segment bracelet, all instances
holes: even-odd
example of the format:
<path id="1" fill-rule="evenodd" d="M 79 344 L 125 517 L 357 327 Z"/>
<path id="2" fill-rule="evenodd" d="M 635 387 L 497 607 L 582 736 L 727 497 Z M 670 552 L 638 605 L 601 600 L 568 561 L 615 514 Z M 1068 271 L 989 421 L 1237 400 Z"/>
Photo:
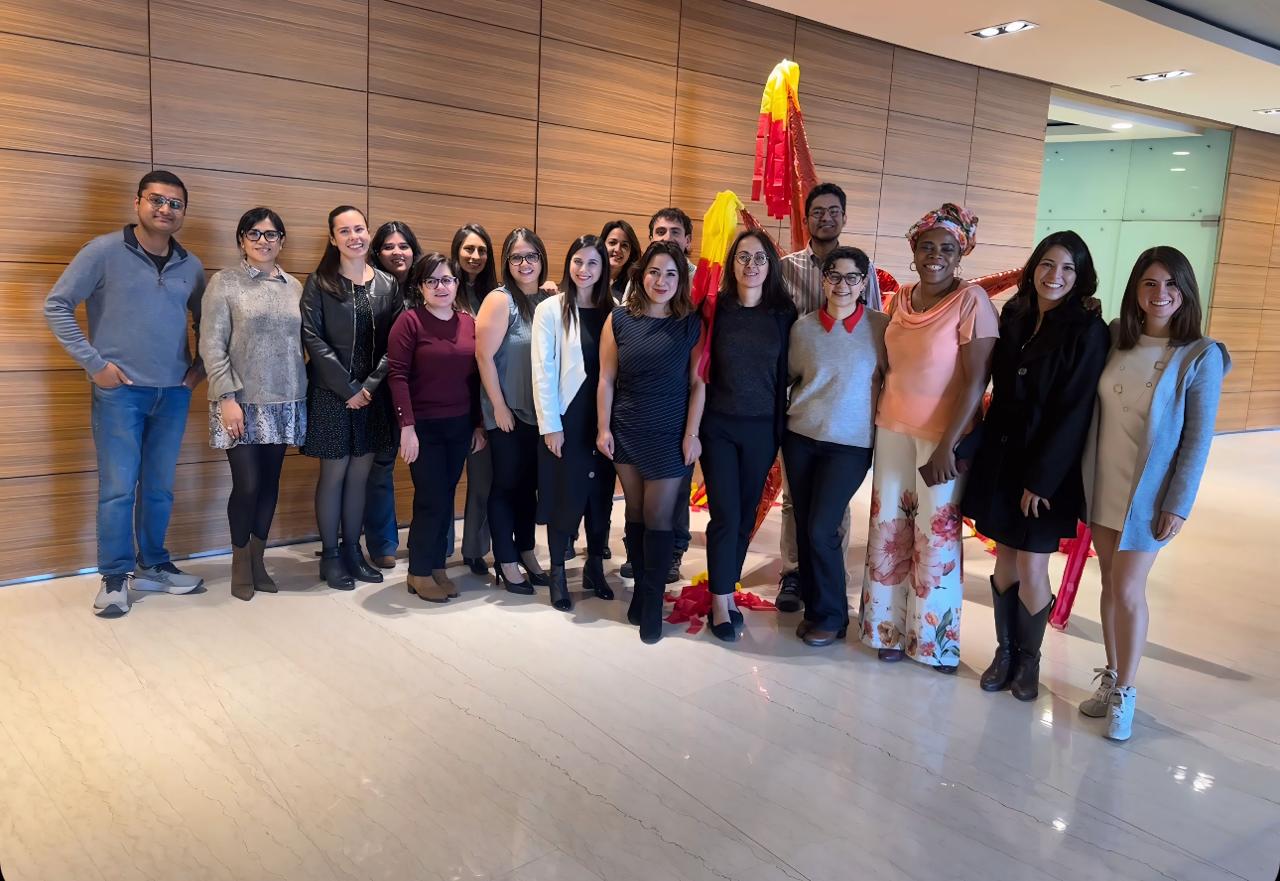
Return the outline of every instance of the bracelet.
<path id="1" fill-rule="evenodd" d="M 686 433 L 685 437 L 691 437 L 696 439 L 700 436 L 699 435 L 695 433 Z"/>

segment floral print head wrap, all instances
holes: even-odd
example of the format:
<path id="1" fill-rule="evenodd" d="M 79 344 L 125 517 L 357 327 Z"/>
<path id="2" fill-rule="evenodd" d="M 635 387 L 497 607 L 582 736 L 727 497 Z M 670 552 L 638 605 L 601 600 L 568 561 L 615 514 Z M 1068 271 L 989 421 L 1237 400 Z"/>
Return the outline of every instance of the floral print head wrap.
<path id="1" fill-rule="evenodd" d="M 976 229 L 979 218 L 968 210 L 952 203 L 944 203 L 941 207 L 926 214 L 909 229 L 906 235 L 913 249 L 921 235 L 928 230 L 940 227 L 945 229 L 953 235 L 959 244 L 962 256 L 970 254 L 976 245 Z"/>

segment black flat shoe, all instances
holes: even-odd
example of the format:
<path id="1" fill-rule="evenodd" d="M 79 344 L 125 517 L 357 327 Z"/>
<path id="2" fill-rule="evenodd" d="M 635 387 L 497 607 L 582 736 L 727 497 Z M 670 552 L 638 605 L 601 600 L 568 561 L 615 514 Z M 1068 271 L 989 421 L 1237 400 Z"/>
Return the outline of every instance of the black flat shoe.
<path id="1" fill-rule="evenodd" d="M 931 668 L 936 672 L 945 675 L 955 675 L 958 671 L 958 665 L 935 665 Z"/>
<path id="2" fill-rule="evenodd" d="M 528 581 L 512 582 L 508 580 L 502 570 L 501 564 L 495 564 L 494 571 L 497 585 L 505 587 L 505 591 L 519 595 L 534 595 L 536 591 L 533 586 Z"/>
<path id="3" fill-rule="evenodd" d="M 738 639 L 738 633 L 732 617 L 727 621 L 717 624 L 713 622 L 713 612 L 709 611 L 707 618 L 707 624 L 712 634 L 718 639 L 725 642 L 736 642 Z"/>
<path id="4" fill-rule="evenodd" d="M 353 590 L 355 586 L 354 581 L 348 573 L 344 564 L 340 557 L 338 549 L 323 549 L 320 563 L 320 577 L 331 589 L 340 590 Z"/>
<path id="5" fill-rule="evenodd" d="M 877 652 L 878 659 L 883 662 L 892 663 L 900 662 L 904 657 L 904 652 L 900 649 L 879 649 Z"/>
<path id="6" fill-rule="evenodd" d="M 737 628 L 741 628 L 745 626 L 745 619 L 741 611 L 736 608 L 731 608 L 729 611 L 730 622 Z"/>
<path id="7" fill-rule="evenodd" d="M 472 573 L 481 576 L 487 576 L 489 573 L 489 568 L 486 562 L 483 558 L 464 558 L 464 562 L 469 568 Z"/>

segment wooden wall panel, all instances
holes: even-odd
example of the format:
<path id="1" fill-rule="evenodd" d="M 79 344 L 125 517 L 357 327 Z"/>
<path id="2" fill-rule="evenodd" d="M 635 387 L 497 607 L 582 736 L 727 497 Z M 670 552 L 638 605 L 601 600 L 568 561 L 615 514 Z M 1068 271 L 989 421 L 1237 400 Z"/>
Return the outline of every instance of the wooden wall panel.
<path id="1" fill-rule="evenodd" d="M 1280 268 L 1280 209 L 1278 209 L 1277 223 L 1273 231 L 1272 245 L 1270 252 L 1269 263 L 1272 268 Z M 1280 138 L 1278 138 L 1278 148 L 1280 148 Z"/>
<path id="2" fill-rule="evenodd" d="M 513 228 L 533 225 L 534 213 L 533 204 L 493 201 L 372 187 L 369 192 L 370 215 L 376 225 L 390 220 L 402 220 L 409 224 L 424 249 L 449 253 L 454 232 L 463 225 L 475 222 L 483 226 L 493 239 L 495 250 L 500 251 L 503 239 Z"/>
<path id="3" fill-rule="evenodd" d="M 1238 392 L 1248 392 L 1253 388 L 1255 371 L 1259 353 L 1234 351 L 1230 353 L 1232 364 L 1231 369 L 1224 378 L 1222 389 L 1223 393 Z"/>
<path id="4" fill-rule="evenodd" d="M 1250 392 L 1233 392 L 1221 394 L 1215 425 L 1215 432 L 1219 433 L 1245 430 L 1247 426 Z"/>
<path id="5" fill-rule="evenodd" d="M 542 239 L 548 251 L 550 263 L 548 277 L 558 282 L 569 246 L 577 237 L 587 234 L 598 235 L 606 223 L 620 217 L 632 225 L 643 249 L 648 244 L 648 225 L 649 215 L 636 214 L 622 215 L 605 210 L 591 210 L 538 206 L 536 214 L 536 231 Z"/>
<path id="6" fill-rule="evenodd" d="M 961 184 L 968 180 L 971 147 L 974 131 L 971 126 L 892 111 L 888 116 L 888 125 L 884 148 L 884 173 L 889 174 Z"/>
<path id="7" fill-rule="evenodd" d="M 264 6 L 256 0 L 150 0 L 151 56 L 161 58 L 364 91 L 367 85 L 368 53 L 368 0 L 292 0 L 270 4 L 270 19 L 264 20 Z"/>
<path id="8" fill-rule="evenodd" d="M 1259 319 L 1258 328 L 1259 337 L 1256 349 L 1259 353 L 1266 352 L 1280 352 L 1280 311 L 1270 310 L 1261 310 L 1256 313 Z"/>
<path id="9" fill-rule="evenodd" d="M 1265 293 L 1264 308 L 1269 309 L 1280 309 L 1280 268 L 1273 266 L 1268 269 Z"/>
<path id="10" fill-rule="evenodd" d="M 0 33 L 0 148 L 121 159 L 128 159 L 149 153 L 151 132 L 148 108 L 148 61 L 141 56 Z"/>
<path id="11" fill-rule="evenodd" d="M 146 164 L 0 150 L 0 203 L 6 207 L 0 214 L 0 261 L 68 264 L 85 242 L 94 237 L 121 228 L 125 223 L 138 220 L 133 206 L 138 179 L 150 169 Z M 49 223 L 51 206 L 57 206 L 58 223 Z"/>
<path id="12" fill-rule="evenodd" d="M 679 47 L 679 65 L 682 70 L 693 70 L 745 80 L 757 85 L 757 107 L 765 79 L 775 64 L 794 55 L 796 43 L 796 19 L 792 16 L 732 0 L 682 0 Z"/>
<path id="13" fill-rule="evenodd" d="M 889 106 L 893 51 L 891 45 L 802 19 L 797 23 L 794 56 L 801 68 L 801 102 L 807 118 L 810 114 L 809 103 L 812 96 L 822 96 L 883 109 Z"/>
<path id="14" fill-rule="evenodd" d="M 522 34 L 490 22 L 474 21 L 385 0 L 372 0 L 370 11 L 370 42 L 376 49 L 369 55 L 369 90 L 375 93 L 529 119 L 537 116 L 538 95 L 539 39 L 535 34 Z"/>
<path id="15" fill-rule="evenodd" d="M 538 153 L 538 205 L 573 207 L 649 214 L 666 204 L 671 188 L 671 144 L 543 124 L 539 130 Z"/>
<path id="16" fill-rule="evenodd" d="M 501 22 L 504 27 L 533 34 L 539 33 L 540 27 L 541 5 L 540 0 L 469 0 L 463 4 L 456 0 L 397 0 L 406 5 L 450 14 L 471 20 L 485 22 Z"/>
<path id="17" fill-rule="evenodd" d="M 360 123 L 365 118 L 366 96 L 361 92 L 171 62 L 153 60 L 152 106 L 154 157 L 157 163 L 210 169 L 359 184 L 366 183 L 366 127 Z M 263 113 L 263 95 L 271 95 L 271 110 Z"/>
<path id="18" fill-rule="evenodd" d="M 1248 416 L 1244 427 L 1249 430 L 1270 429 L 1280 425 L 1280 392 L 1255 390 L 1250 393 L 1249 398 Z"/>
<path id="19" fill-rule="evenodd" d="M 534 202 L 534 164 L 537 124 L 532 121 L 370 94 L 369 98 L 368 165 L 371 186 L 530 203 Z"/>
<path id="20" fill-rule="evenodd" d="M 966 192 L 964 205 L 980 217 L 976 235 L 980 244 L 1014 246 L 1029 250 L 1033 245 L 1036 211 L 1039 196 L 1000 190 L 969 186 Z"/>
<path id="21" fill-rule="evenodd" d="M 1274 351 L 1259 351 L 1253 359 L 1252 370 L 1253 377 L 1251 387 L 1251 391 L 1280 392 L 1280 350 Z M 1236 371 L 1238 364 L 1237 358 L 1233 355 L 1232 375 Z"/>
<path id="22" fill-rule="evenodd" d="M 1280 199 L 1280 181 L 1270 181 L 1234 173 L 1228 175 L 1227 185 L 1223 211 L 1223 216 L 1227 218 L 1252 222 L 1273 223 L 1277 212 L 1277 204 Z"/>
<path id="23" fill-rule="evenodd" d="M 814 163 L 859 171 L 880 172 L 884 164 L 887 117 L 887 111 L 872 107 L 855 105 L 821 96 L 811 96 L 804 103 L 807 135 Z"/>
<path id="24" fill-rule="evenodd" d="M 925 212 L 935 209 L 945 202 L 964 203 L 965 187 L 959 184 L 921 180 L 887 174 L 883 176 L 877 232 L 881 236 L 903 237 L 906 232 Z"/>
<path id="25" fill-rule="evenodd" d="M 1235 130 L 1230 168 L 1231 173 L 1276 181 L 1280 181 L 1280 152 L 1277 152 L 1277 136 L 1248 129 L 1239 128 Z"/>
<path id="26" fill-rule="evenodd" d="M 1238 309 L 1216 308 L 1211 311 L 1208 331 L 1209 335 L 1225 343 L 1230 351 L 1254 352 L 1258 351 L 1263 309 Z"/>
<path id="27" fill-rule="evenodd" d="M 894 49 L 894 58 L 890 105 L 891 110 L 924 117 L 930 117 L 973 126 L 977 91 L 978 68 L 966 64 L 900 47 Z"/>
<path id="28" fill-rule="evenodd" d="M 990 273 L 1012 269 L 1019 269 L 1024 265 L 1029 253 L 1029 245 L 1003 245 L 982 242 L 981 224 L 979 230 L 979 243 L 971 254 L 963 258 L 960 275 L 965 278 L 976 278 Z"/>
<path id="29" fill-rule="evenodd" d="M 680 19 L 680 5 L 669 0 L 614 0 L 608 3 L 582 3 L 575 0 L 542 0 L 542 33 L 545 37 L 639 58 L 674 67 L 677 63 Z M 611 78 L 607 87 L 616 84 Z"/>
<path id="30" fill-rule="evenodd" d="M 1272 245 L 1273 229 L 1270 223 L 1266 224 L 1241 220 L 1225 219 L 1223 223 L 1218 258 L 1220 263 L 1248 266 L 1264 267 L 1268 265 Z"/>
<path id="31" fill-rule="evenodd" d="M 869 254 L 874 246 L 870 238 L 875 235 L 879 213 L 881 190 L 881 176 L 877 174 L 853 171 L 818 165 L 816 169 L 820 181 L 835 183 L 845 191 L 847 201 L 844 231 L 847 235 L 863 241 L 860 247 Z"/>
<path id="32" fill-rule="evenodd" d="M 676 94 L 676 67 L 549 39 L 543 39 L 539 86 L 538 118 L 541 122 L 662 141 L 669 144 L 673 138 Z"/>
<path id="33" fill-rule="evenodd" d="M 1220 263 L 1213 285 L 1213 303 L 1214 307 L 1257 309 L 1263 308 L 1268 272 L 1267 267 L 1240 266 Z"/>
<path id="34" fill-rule="evenodd" d="M 83 45 L 144 55 L 148 53 L 148 0 L 96 0 L 90 3 L 83 0 L 42 0 L 36 4 L 29 0 L 0 0 L 0 20 L 5 31 L 44 39 L 66 41 L 71 34 L 75 42 Z"/>
<path id="35" fill-rule="evenodd" d="M 681 145 L 700 147 L 754 156 L 759 114 L 758 110 L 762 86 L 721 76 L 681 69 L 677 86 L 674 143 Z"/>
<path id="36" fill-rule="evenodd" d="M 54 283 L 66 267 L 60 265 L 29 263 L 0 263 L 0 371 L 19 370 L 79 370 L 78 366 L 65 352 L 50 332 L 43 314 L 43 303 Z M 85 314 L 82 308 L 77 314 L 83 329 L 86 325 Z"/>
<path id="37" fill-rule="evenodd" d="M 968 180 L 970 186 L 1007 190 L 1038 196 L 1044 163 L 1044 146 L 1041 140 L 974 128 Z"/>
<path id="38" fill-rule="evenodd" d="M 179 239 L 188 249 L 199 256 L 206 269 L 215 270 L 238 265 L 242 259 L 234 234 L 239 218 L 248 209 L 261 205 L 272 208 L 280 215 L 286 226 L 286 237 L 280 259 L 281 266 L 294 275 L 309 274 L 316 266 L 328 240 L 327 217 L 329 211 L 339 205 L 348 204 L 367 210 L 367 190 L 362 186 L 304 181 L 294 181 L 250 175 L 173 167 L 173 171 L 183 179 L 191 196 L 191 205 Z"/>
<path id="39" fill-rule="evenodd" d="M 763 202 L 750 200 L 753 165 L 753 157 L 676 145 L 672 164 L 671 193 L 670 202 L 686 211 L 698 224 L 717 193 L 726 189 L 734 191 L 757 219 L 763 223 L 768 219 Z"/>
<path id="40" fill-rule="evenodd" d="M 978 82 L 973 124 L 977 128 L 1002 132 L 1043 141 L 1045 136 L 1050 90 L 1049 84 L 994 70 L 979 69 Z"/>

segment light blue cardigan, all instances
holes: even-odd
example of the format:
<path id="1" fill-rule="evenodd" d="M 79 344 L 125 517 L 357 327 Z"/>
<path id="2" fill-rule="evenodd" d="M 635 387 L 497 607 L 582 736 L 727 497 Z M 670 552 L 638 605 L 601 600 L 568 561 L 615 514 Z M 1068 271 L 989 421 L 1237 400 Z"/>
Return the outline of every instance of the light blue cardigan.
<path id="1" fill-rule="evenodd" d="M 1146 422 L 1146 435 L 1134 469 L 1135 479 L 1117 550 L 1134 551 L 1157 551 L 1167 543 L 1155 539 L 1160 512 L 1166 511 L 1186 519 L 1195 500 L 1213 436 L 1223 378 L 1232 366 L 1226 347 L 1216 340 L 1204 338 L 1174 348 L 1156 384 Z M 1095 402 L 1093 421 L 1086 442 L 1083 463 L 1084 487 L 1088 509 L 1092 513 L 1101 405 Z M 1114 355 L 1118 338 L 1118 320 L 1110 326 Z"/>

